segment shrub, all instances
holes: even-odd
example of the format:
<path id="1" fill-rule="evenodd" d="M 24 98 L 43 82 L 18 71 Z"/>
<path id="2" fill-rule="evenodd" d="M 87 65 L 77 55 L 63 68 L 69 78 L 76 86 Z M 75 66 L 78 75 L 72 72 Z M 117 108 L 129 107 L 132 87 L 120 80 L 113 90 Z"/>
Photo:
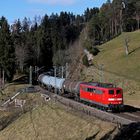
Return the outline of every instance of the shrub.
<path id="1" fill-rule="evenodd" d="M 82 58 L 83 66 L 84 64 L 87 68 L 89 65 L 88 59 L 86 55 L 84 55 L 84 57 Z"/>
<path id="2" fill-rule="evenodd" d="M 95 56 L 100 52 L 98 48 L 94 46 L 93 45 L 92 41 L 87 39 L 87 40 L 84 41 L 83 46 L 85 48 L 92 54 Z"/>
<path id="3" fill-rule="evenodd" d="M 88 51 L 90 51 L 90 53 L 91 53 L 95 56 L 100 52 L 98 48 L 96 47 L 92 47 L 92 49 Z"/>

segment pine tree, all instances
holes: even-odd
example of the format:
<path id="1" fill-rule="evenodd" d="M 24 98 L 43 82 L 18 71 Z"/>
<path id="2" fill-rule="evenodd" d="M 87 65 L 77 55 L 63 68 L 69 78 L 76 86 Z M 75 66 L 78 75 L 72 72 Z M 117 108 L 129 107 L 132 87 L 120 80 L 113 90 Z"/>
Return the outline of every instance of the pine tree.
<path id="1" fill-rule="evenodd" d="M 51 28 L 49 19 L 47 15 L 45 15 L 42 21 L 42 25 L 41 23 L 40 27 L 41 25 L 40 30 L 40 34 L 39 38 L 41 38 L 37 40 L 39 40 L 40 48 L 40 60 L 39 65 L 43 66 L 47 66 L 45 67 L 50 68 L 52 65 L 52 54 L 53 56 L 52 51 L 52 45 L 51 32 Z"/>
<path id="2" fill-rule="evenodd" d="M 15 71 L 15 51 L 11 36 L 11 35 L 8 23 L 5 17 L 1 17 L 0 22 L 0 64 L 1 70 L 2 68 L 5 72 L 5 77 L 7 81 L 12 80 L 13 75 Z"/>

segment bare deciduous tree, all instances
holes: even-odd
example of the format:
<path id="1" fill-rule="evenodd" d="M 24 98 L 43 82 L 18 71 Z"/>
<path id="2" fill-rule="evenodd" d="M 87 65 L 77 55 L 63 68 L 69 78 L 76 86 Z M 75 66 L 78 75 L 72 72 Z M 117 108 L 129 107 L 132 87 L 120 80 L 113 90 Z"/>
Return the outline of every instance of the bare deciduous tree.
<path id="1" fill-rule="evenodd" d="M 15 50 L 16 57 L 17 63 L 17 64 L 19 67 L 21 71 L 22 72 L 23 72 L 25 64 L 27 64 L 24 62 L 26 62 L 28 54 L 27 51 L 26 47 L 23 45 L 21 46 L 17 46 Z"/>
<path id="2" fill-rule="evenodd" d="M 124 43 L 125 51 L 126 55 L 129 55 L 129 41 L 128 37 L 125 37 L 124 39 Z"/>

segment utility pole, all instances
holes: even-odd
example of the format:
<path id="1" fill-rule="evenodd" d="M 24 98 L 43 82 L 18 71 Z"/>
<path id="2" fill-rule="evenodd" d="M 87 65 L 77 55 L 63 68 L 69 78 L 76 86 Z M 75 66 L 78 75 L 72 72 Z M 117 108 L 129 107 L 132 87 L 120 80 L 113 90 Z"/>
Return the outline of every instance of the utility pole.
<path id="1" fill-rule="evenodd" d="M 58 76 L 61 77 L 61 67 L 59 67 L 59 69 L 58 73 L 59 71 Z"/>
<path id="2" fill-rule="evenodd" d="M 56 66 L 54 66 L 54 70 L 55 82 L 55 95 L 57 93 L 56 88 Z"/>
<path id="3" fill-rule="evenodd" d="M 64 67 L 62 65 L 62 76 L 61 76 L 63 79 L 64 71 Z"/>
<path id="4" fill-rule="evenodd" d="M 2 84 L 3 88 L 5 84 L 5 71 L 3 69 L 3 75 L 2 79 L 3 77 L 2 81 L 3 85 Z"/>
<path id="5" fill-rule="evenodd" d="M 39 68 L 38 66 L 35 66 L 35 78 L 37 79 L 38 78 L 38 74 Z"/>
<path id="6" fill-rule="evenodd" d="M 32 85 L 32 66 L 30 66 L 29 71 L 29 84 Z"/>
<path id="7" fill-rule="evenodd" d="M 0 70 L 0 88 L 2 88 L 2 80 L 1 69 Z"/>
<path id="8" fill-rule="evenodd" d="M 68 77 L 68 63 L 66 63 L 66 69 L 65 67 L 66 71 L 66 80 Z"/>

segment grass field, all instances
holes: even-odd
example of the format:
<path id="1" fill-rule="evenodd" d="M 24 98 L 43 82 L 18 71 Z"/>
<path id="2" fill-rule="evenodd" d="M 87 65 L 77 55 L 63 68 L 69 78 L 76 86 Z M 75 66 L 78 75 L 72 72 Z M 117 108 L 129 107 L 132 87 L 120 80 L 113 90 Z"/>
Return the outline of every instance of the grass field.
<path id="1" fill-rule="evenodd" d="M 34 109 L 29 111 L 24 114 L 23 114 L 18 118 L 15 119 L 15 121 L 8 125 L 4 130 L 0 131 L 0 140 L 7 140 L 11 139 L 18 140 L 69 140 L 84 140 L 88 138 L 94 137 L 95 139 L 99 139 L 104 136 L 105 136 L 105 134 L 113 130 L 114 130 L 115 126 L 114 124 L 102 121 L 96 118 L 87 116 L 77 112 L 60 104 L 56 102 L 50 101 L 46 103 L 44 103 L 44 101 L 39 93 L 33 93 L 27 94 L 25 93 L 20 95 L 16 98 L 26 100 L 26 105 L 24 106 L 30 107 L 30 104 Z M 26 86 L 24 85 L 12 85 L 5 89 L 5 94 L 9 95 L 9 94 L 17 89 Z M 9 111 L 11 112 L 1 111 L 0 112 L 0 120 L 4 117 L 9 117 L 13 115 L 12 110 Z"/>
<path id="2" fill-rule="evenodd" d="M 7 127 L 7 128 L 0 132 L 0 139 L 3 140 L 7 140 L 11 139 L 18 140 L 66 140 L 84 140 L 87 138 L 94 137 L 95 134 L 95 139 L 99 139 L 105 135 L 107 133 L 113 130 L 115 126 L 114 124 L 109 123 L 101 121 L 92 117 L 86 116 L 82 114 L 81 115 L 71 110 L 71 111 L 67 108 L 57 103 L 52 102 L 50 101 L 47 105 L 43 105 L 23 115 L 17 120 Z"/>
<path id="3" fill-rule="evenodd" d="M 100 46 L 99 47 L 101 51 L 98 56 L 95 57 L 94 62 L 99 64 L 103 64 L 105 70 L 116 74 L 117 75 L 123 76 L 128 79 L 137 80 L 135 81 L 140 81 L 140 37 L 140 32 L 139 30 L 134 32 L 128 33 L 124 33 L 118 37 Z M 128 56 L 125 54 L 124 41 L 125 38 L 128 38 L 129 50 L 130 54 Z"/>
<path id="4" fill-rule="evenodd" d="M 134 31 L 136 32 L 127 33 L 123 33 L 123 34 L 104 44 L 100 46 L 98 46 L 100 50 L 100 53 L 96 56 L 94 57 L 93 61 L 93 65 L 88 68 L 83 69 L 82 74 L 82 80 L 89 81 L 100 81 L 112 83 L 116 84 L 118 86 L 123 88 L 124 92 L 124 100 L 126 104 L 134 105 L 140 107 L 140 101 L 139 103 L 140 97 L 140 37 L 140 31 Z M 129 50 L 130 54 L 128 56 L 125 54 L 124 39 L 128 37 Z M 100 67 L 98 66 L 102 64 L 103 64 L 103 74 L 101 78 L 101 72 L 95 67 Z"/>

